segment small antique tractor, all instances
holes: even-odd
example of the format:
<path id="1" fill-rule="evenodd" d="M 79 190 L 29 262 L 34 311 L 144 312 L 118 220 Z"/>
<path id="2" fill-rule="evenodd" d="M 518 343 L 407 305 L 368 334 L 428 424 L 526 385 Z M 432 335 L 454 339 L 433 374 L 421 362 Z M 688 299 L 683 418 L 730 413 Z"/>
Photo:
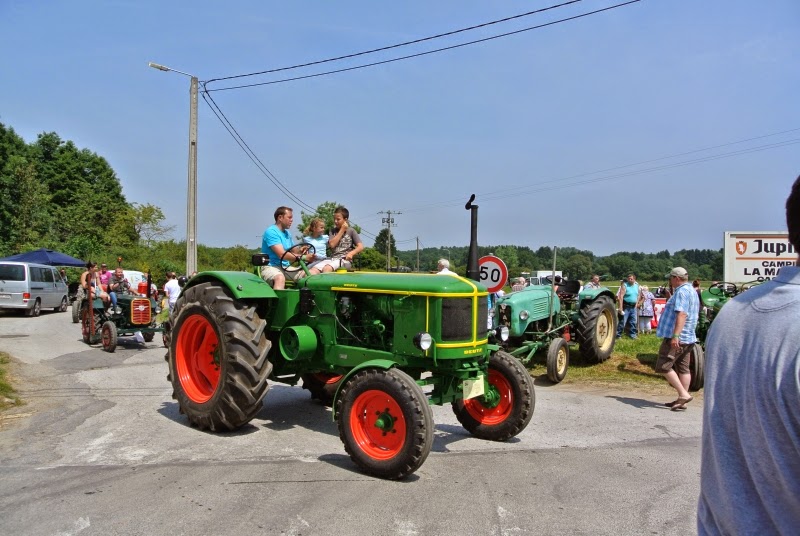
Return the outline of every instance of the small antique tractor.
<path id="1" fill-rule="evenodd" d="M 430 405 L 450 404 L 459 422 L 475 437 L 502 442 L 522 432 L 534 413 L 535 400 L 533 382 L 525 367 L 487 339 L 487 289 L 475 281 L 451 275 L 350 272 L 344 271 L 310 275 L 303 263 L 283 269 L 301 269 L 306 275 L 276 291 L 258 276 L 243 272 L 204 271 L 187 282 L 173 312 L 168 355 L 169 375 L 180 410 L 197 428 L 214 431 L 232 431 L 249 422 L 260 411 L 271 380 L 294 385 L 302 380 L 315 396 L 331 402 L 340 437 L 349 456 L 363 471 L 382 478 L 400 479 L 421 467 L 432 447 L 434 426 Z M 268 263 L 267 255 L 253 255 L 254 266 Z M 477 246 L 473 224 L 472 244 L 477 272 Z M 300 252 L 306 244 L 295 244 L 289 251 Z M 468 204 L 475 222 L 478 208 Z"/>
<path id="2" fill-rule="evenodd" d="M 156 315 L 162 310 L 154 299 L 142 295 L 127 293 L 117 293 L 117 308 L 111 307 L 106 309 L 100 298 L 94 298 L 91 310 L 88 299 L 83 299 L 81 305 L 81 323 L 83 339 L 87 344 L 94 344 L 101 341 L 105 351 L 114 352 L 117 346 L 118 337 L 133 335 L 137 332 L 141 332 L 145 342 L 152 342 L 156 333 L 164 331 L 163 326 L 156 321 Z"/>
<path id="3" fill-rule="evenodd" d="M 493 310 L 493 328 L 508 328 L 508 340 L 503 345 L 511 355 L 515 356 L 524 364 L 529 363 L 536 352 L 547 347 L 546 367 L 548 379 L 554 383 L 562 381 L 567 374 L 571 342 L 577 342 L 584 359 L 599 363 L 608 359 L 614 350 L 617 319 L 613 293 L 608 288 L 586 289 L 579 292 L 581 282 L 574 280 L 550 281 L 546 284 L 529 286 L 498 298 Z"/>
<path id="4" fill-rule="evenodd" d="M 694 348 L 690 361 L 691 380 L 689 390 L 694 391 L 701 389 L 704 384 L 704 355 L 705 343 L 708 331 L 715 317 L 726 303 L 735 296 L 760 283 L 760 281 L 751 281 L 753 282 L 741 283 L 738 287 L 735 283 L 723 282 L 715 283 L 701 293 L 701 304 L 699 316 L 695 333 L 698 341 Z"/>

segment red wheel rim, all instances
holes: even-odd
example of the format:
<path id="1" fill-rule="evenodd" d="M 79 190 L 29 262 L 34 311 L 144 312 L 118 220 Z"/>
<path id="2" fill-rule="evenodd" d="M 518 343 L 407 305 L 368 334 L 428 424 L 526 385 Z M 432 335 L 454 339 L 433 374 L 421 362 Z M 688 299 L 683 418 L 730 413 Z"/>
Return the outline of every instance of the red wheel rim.
<path id="1" fill-rule="evenodd" d="M 481 424 L 490 425 L 495 425 L 500 423 L 507 419 L 511 413 L 513 406 L 514 399 L 511 385 L 507 378 L 501 373 L 494 369 L 490 369 L 488 381 L 490 385 L 497 389 L 499 400 L 498 404 L 493 407 L 487 407 L 482 402 L 482 397 L 478 397 L 466 400 L 464 402 L 465 407 L 470 416 Z"/>
<path id="2" fill-rule="evenodd" d="M 108 348 L 110 346 L 111 340 L 111 334 L 110 329 L 103 328 L 102 331 L 102 343 L 104 348 Z"/>
<path id="3" fill-rule="evenodd" d="M 356 443 L 364 453 L 376 460 L 387 460 L 398 454 L 402 449 L 405 442 L 406 430 L 406 420 L 396 400 L 385 392 L 378 390 L 368 390 L 358 396 L 351 409 L 349 423 L 352 435 Z"/>
<path id="4" fill-rule="evenodd" d="M 316 373 L 312 375 L 315 379 L 321 383 L 326 385 L 333 384 L 341 380 L 341 378 L 344 376 L 340 374 L 324 373 Z"/>
<path id="5" fill-rule="evenodd" d="M 215 361 L 215 355 L 220 342 L 211 323 L 202 315 L 195 314 L 189 317 L 183 323 L 179 332 L 175 347 L 175 357 L 178 380 L 188 398 L 194 403 L 205 403 L 212 397 L 217 388 L 220 378 L 220 368 L 219 363 Z"/>

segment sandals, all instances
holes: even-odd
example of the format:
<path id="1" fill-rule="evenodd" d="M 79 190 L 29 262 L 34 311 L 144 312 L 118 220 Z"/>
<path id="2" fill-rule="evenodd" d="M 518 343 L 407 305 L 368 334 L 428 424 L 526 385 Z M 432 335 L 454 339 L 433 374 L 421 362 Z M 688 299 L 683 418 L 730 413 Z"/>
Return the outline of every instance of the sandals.
<path id="1" fill-rule="evenodd" d="M 672 411 L 686 410 L 686 405 L 694 399 L 694 397 L 690 395 L 688 398 L 684 398 L 680 397 L 670 405 Z"/>

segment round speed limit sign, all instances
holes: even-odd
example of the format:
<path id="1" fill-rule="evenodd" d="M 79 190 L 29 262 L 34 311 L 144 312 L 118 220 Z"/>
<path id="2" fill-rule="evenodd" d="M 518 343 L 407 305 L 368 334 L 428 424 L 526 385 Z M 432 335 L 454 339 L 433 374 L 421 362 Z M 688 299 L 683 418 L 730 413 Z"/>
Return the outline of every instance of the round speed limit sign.
<path id="1" fill-rule="evenodd" d="M 502 289 L 505 285 L 508 279 L 508 271 L 504 262 L 496 256 L 489 255 L 480 258 L 478 262 L 479 266 L 479 281 L 487 288 L 490 293 L 496 292 Z"/>

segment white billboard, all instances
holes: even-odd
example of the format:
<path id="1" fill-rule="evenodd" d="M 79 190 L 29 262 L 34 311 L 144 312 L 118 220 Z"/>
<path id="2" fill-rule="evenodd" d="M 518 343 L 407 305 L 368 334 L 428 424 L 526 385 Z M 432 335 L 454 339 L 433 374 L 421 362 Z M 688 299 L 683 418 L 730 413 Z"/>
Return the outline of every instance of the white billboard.
<path id="1" fill-rule="evenodd" d="M 724 232 L 724 280 L 728 282 L 739 283 L 770 280 L 776 275 L 782 266 L 794 265 L 798 258 L 798 254 L 789 241 L 787 232 L 767 232 L 744 231 L 740 232 Z"/>

